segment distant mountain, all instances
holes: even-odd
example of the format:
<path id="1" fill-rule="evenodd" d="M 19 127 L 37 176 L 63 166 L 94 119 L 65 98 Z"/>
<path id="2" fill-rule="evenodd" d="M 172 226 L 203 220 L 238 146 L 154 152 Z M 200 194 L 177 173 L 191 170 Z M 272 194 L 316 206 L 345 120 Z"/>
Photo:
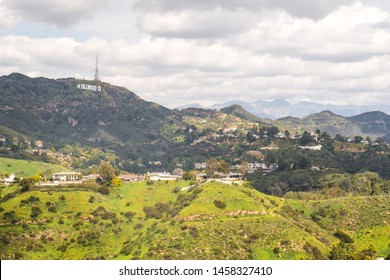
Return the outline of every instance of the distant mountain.
<path id="1" fill-rule="evenodd" d="M 373 111 L 381 111 L 390 115 L 390 105 L 366 105 L 362 106 L 358 105 L 343 105 L 323 104 L 305 101 L 299 102 L 295 104 L 291 104 L 287 101 L 283 99 L 276 99 L 271 101 L 259 100 L 252 102 L 248 102 L 237 100 L 230 101 L 225 103 L 221 103 L 208 107 L 196 106 L 198 108 L 206 108 L 219 109 L 231 106 L 236 104 L 239 105 L 252 114 L 263 118 L 278 119 L 289 116 L 302 118 L 308 115 L 324 111 L 330 111 L 345 117 L 349 117 Z M 181 108 L 191 107 L 189 105 L 183 106 Z"/>
<path id="2" fill-rule="evenodd" d="M 175 109 L 180 110 L 182 110 L 188 108 L 204 108 L 203 106 L 197 103 L 190 103 L 188 104 L 176 107 Z"/>
<path id="3" fill-rule="evenodd" d="M 222 112 L 228 114 L 234 115 L 242 119 L 256 122 L 264 124 L 270 124 L 267 121 L 257 116 L 252 114 L 245 110 L 242 106 L 236 104 L 228 107 L 222 108 L 219 110 Z"/>
<path id="4" fill-rule="evenodd" d="M 352 137 L 358 135 L 362 136 L 381 137 L 390 132 L 390 116 L 382 112 L 368 112 L 352 117 L 345 118 L 330 111 L 323 111 L 323 112 L 312 114 L 300 119 L 298 118 L 288 117 L 277 120 L 278 125 L 294 130 L 305 130 L 312 131 L 319 129 L 325 131 L 334 136 L 334 135 L 339 134 Z"/>

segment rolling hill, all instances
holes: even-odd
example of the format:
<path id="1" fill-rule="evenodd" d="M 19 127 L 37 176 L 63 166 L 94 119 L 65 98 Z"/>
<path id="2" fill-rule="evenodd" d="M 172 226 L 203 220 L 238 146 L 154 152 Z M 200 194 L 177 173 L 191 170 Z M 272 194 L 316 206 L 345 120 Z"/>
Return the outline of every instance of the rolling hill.
<path id="1" fill-rule="evenodd" d="M 323 112 L 312 114 L 303 118 L 298 118 L 288 117 L 280 119 L 275 122 L 279 125 L 287 127 L 291 130 L 301 130 L 314 131 L 317 129 L 327 132 L 333 136 L 337 134 L 352 137 L 359 135 L 360 136 L 369 136 L 373 138 L 382 137 L 390 132 L 390 116 L 382 112 L 368 112 L 355 116 L 346 118 L 340 115 L 335 114 L 329 111 L 323 111 Z"/>
<path id="2" fill-rule="evenodd" d="M 341 232 L 355 242 L 349 251 L 357 258 L 373 258 L 386 256 L 390 253 L 388 236 L 390 228 L 388 196 L 357 197 L 347 197 L 328 200 L 314 201 L 293 200 L 269 196 L 245 186 L 230 186 L 214 182 L 210 182 L 189 190 L 180 191 L 181 187 L 187 186 L 188 182 L 156 182 L 152 185 L 146 185 L 143 181 L 125 185 L 112 191 L 110 195 L 104 196 L 91 190 L 62 188 L 40 189 L 36 187 L 27 192 L 2 200 L 0 222 L 0 259 L 207 259 L 327 259 L 340 241 L 335 232 Z M 2 197 L 11 190 L 2 189 Z"/>

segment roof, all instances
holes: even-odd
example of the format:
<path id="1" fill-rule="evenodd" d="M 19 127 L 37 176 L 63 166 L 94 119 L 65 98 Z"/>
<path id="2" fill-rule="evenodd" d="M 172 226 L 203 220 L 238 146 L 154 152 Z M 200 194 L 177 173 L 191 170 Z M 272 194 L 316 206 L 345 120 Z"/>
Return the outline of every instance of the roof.
<path id="1" fill-rule="evenodd" d="M 68 172 L 64 171 L 64 172 L 53 173 L 53 175 L 81 175 L 81 173 L 77 172 Z"/>

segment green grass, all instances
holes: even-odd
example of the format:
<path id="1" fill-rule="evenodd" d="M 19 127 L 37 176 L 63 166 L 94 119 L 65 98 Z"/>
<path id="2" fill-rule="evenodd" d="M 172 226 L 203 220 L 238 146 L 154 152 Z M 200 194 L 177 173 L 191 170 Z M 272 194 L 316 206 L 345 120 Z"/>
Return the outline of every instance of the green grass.
<path id="1" fill-rule="evenodd" d="M 107 196 L 91 191 L 77 189 L 56 187 L 49 191 L 47 189 L 29 191 L 18 195 L 2 203 L 0 215 L 0 259 L 214 259 L 305 259 L 326 258 L 332 247 L 339 242 L 333 235 L 337 228 L 344 231 L 354 237 L 356 250 L 365 250 L 371 245 L 375 248 L 377 256 L 387 256 L 390 252 L 389 241 L 389 196 L 346 198 L 318 201 L 290 200 L 269 196 L 243 186 L 231 186 L 213 182 L 207 183 L 192 190 L 178 191 L 179 188 L 188 186 L 188 182 L 169 182 L 161 181 L 148 186 L 145 182 L 130 183 L 114 189 Z M 159 202 L 180 212 L 173 216 L 169 216 L 169 211 L 164 213 L 161 219 L 147 218 L 143 209 L 147 206 L 153 207 Z M 35 220 L 30 217 L 33 207 L 39 207 L 42 212 Z M 3 215 L 10 211 L 15 211 L 14 222 Z M 221 200 L 227 206 L 220 208 L 214 204 L 214 200 Z M 133 212 L 134 216 L 131 221 L 123 214 Z M 104 207 L 103 214 L 96 215 L 98 207 Z M 49 211 L 49 205 L 55 205 L 56 212 Z M 38 197 L 39 201 L 28 202 L 32 197 Z"/>
<path id="2" fill-rule="evenodd" d="M 12 173 L 19 177 L 24 177 L 33 176 L 46 171 L 55 172 L 66 171 L 70 170 L 60 165 L 49 164 L 49 163 L 29 161 L 23 160 L 3 158 L 0 158 L 0 174 L 10 174 Z"/>

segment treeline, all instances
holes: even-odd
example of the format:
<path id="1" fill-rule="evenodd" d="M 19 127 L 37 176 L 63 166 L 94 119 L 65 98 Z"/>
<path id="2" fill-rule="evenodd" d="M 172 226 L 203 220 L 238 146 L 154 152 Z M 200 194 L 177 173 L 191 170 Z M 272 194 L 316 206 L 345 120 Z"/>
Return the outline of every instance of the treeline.
<path id="1" fill-rule="evenodd" d="M 294 171 L 282 171 L 264 176 L 258 173 L 250 174 L 247 177 L 253 187 L 258 190 L 264 193 L 277 196 L 285 196 L 289 198 L 304 199 L 330 198 L 335 197 L 353 195 L 361 195 L 365 196 L 386 194 L 390 193 L 390 180 L 383 180 L 377 173 L 367 172 L 352 174 L 339 174 L 334 170 L 323 171 L 303 170 L 296 170 Z"/>

